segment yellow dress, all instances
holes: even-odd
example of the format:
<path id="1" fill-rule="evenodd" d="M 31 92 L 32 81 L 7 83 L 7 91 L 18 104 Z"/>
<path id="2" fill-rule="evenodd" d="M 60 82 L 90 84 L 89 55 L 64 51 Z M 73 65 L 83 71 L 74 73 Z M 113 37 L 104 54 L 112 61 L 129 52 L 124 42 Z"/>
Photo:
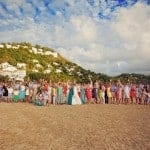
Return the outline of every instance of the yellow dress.
<path id="1" fill-rule="evenodd" d="M 112 94 L 110 90 L 110 87 L 108 87 L 107 90 L 107 94 L 108 98 L 112 98 Z"/>

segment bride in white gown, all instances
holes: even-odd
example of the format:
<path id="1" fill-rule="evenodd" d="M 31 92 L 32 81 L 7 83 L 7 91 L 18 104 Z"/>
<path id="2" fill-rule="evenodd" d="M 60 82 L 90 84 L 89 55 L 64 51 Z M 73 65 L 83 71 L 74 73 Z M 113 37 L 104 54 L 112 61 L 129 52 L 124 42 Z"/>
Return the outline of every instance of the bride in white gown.
<path id="1" fill-rule="evenodd" d="M 82 102 L 78 94 L 77 86 L 75 85 L 74 84 L 70 90 L 68 98 L 68 104 L 71 105 L 81 105 L 82 103 Z"/>

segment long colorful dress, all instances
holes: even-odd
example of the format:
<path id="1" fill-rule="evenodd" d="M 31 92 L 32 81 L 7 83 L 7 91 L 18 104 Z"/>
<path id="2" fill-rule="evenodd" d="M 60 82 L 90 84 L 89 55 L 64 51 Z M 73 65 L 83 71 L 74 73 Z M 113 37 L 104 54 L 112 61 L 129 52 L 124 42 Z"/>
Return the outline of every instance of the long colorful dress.
<path id="1" fill-rule="evenodd" d="M 58 86 L 57 89 L 57 100 L 58 104 L 62 104 L 63 102 L 63 90 L 62 86 Z"/>
<path id="2" fill-rule="evenodd" d="M 25 86 L 23 85 L 20 86 L 19 96 L 19 100 L 25 100 Z"/>
<path id="3" fill-rule="evenodd" d="M 68 104 L 71 105 L 81 105 L 82 103 L 80 98 L 78 94 L 78 91 L 76 86 L 75 86 L 71 88 L 69 92 L 68 99 Z"/>
<path id="4" fill-rule="evenodd" d="M 100 103 L 106 104 L 105 103 L 105 94 L 104 90 L 105 92 L 104 86 L 100 86 L 100 88 L 98 90 L 98 97 L 99 95 Z"/>
<path id="5" fill-rule="evenodd" d="M 130 97 L 133 98 L 135 97 L 135 87 L 133 85 L 130 90 Z"/>
<path id="6" fill-rule="evenodd" d="M 19 90 L 16 90 L 15 88 L 13 95 L 13 100 L 14 102 L 18 102 L 19 98 Z"/>
<path id="7" fill-rule="evenodd" d="M 92 98 L 92 91 L 90 87 L 91 86 L 88 86 L 85 91 L 86 96 L 87 100 L 87 102 L 90 102 Z"/>
<path id="8" fill-rule="evenodd" d="M 84 87 L 81 87 L 80 90 L 80 98 L 83 104 L 87 103 L 86 102 L 85 90 Z"/>
<path id="9" fill-rule="evenodd" d="M 68 95 L 68 104 L 71 105 L 72 105 L 72 98 L 74 94 L 73 87 L 70 87 Z"/>
<path id="10" fill-rule="evenodd" d="M 3 88 L 0 84 L 0 99 L 3 95 Z"/>

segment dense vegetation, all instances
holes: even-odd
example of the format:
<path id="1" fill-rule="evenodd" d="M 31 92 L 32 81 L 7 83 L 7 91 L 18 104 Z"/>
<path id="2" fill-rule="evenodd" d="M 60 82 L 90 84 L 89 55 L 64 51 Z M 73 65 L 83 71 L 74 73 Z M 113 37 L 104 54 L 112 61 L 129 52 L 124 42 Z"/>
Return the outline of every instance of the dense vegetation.
<path id="1" fill-rule="evenodd" d="M 89 70 L 84 69 L 76 64 L 71 62 L 64 58 L 59 54 L 58 53 L 58 57 L 55 57 L 51 55 L 44 55 L 31 53 L 29 50 L 32 49 L 32 45 L 29 43 L 24 42 L 22 43 L 9 43 L 13 46 L 15 46 L 20 45 L 18 49 L 8 48 L 10 49 L 7 48 L 5 43 L 1 43 L 4 45 L 4 48 L 0 48 L 0 64 L 6 62 L 10 63 L 11 65 L 16 66 L 18 62 L 22 63 L 26 63 L 27 74 L 26 79 L 32 79 L 37 80 L 42 78 L 44 79 L 58 81 L 66 81 L 68 80 L 80 82 L 89 82 L 89 76 L 94 80 L 109 81 L 110 79 L 115 81 L 119 79 L 123 82 L 127 81 L 128 80 L 135 82 L 149 82 L 150 80 L 150 76 L 141 75 L 137 74 L 123 74 L 115 77 L 111 77 L 101 73 L 95 73 Z M 35 45 L 34 47 L 43 49 L 43 51 L 48 51 L 55 52 L 55 50 L 47 47 L 42 47 L 39 45 Z M 45 70 L 50 68 L 51 72 L 49 73 L 44 73 L 44 69 Z M 62 71 L 61 73 L 57 73 L 56 69 L 60 69 Z M 0 76 L 0 80 L 4 80 L 2 76 Z M 38 72 L 33 72 L 34 69 L 38 70 Z M 41 64 L 41 67 L 38 67 L 37 64 Z M 37 59 L 37 62 L 32 61 Z M 23 46 L 27 46 L 26 48 Z"/>

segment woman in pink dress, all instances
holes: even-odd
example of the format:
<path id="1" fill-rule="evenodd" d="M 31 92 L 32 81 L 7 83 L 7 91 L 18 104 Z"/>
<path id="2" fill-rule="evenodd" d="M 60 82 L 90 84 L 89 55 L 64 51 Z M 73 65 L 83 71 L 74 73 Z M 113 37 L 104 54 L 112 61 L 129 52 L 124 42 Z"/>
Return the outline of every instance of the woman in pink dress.
<path id="1" fill-rule="evenodd" d="M 135 97 L 135 87 L 136 86 L 132 85 L 130 91 L 131 104 L 132 104 Z"/>
<path id="2" fill-rule="evenodd" d="M 119 104 L 122 102 L 122 87 L 119 83 L 119 85 L 117 85 L 116 96 L 116 103 Z"/>

